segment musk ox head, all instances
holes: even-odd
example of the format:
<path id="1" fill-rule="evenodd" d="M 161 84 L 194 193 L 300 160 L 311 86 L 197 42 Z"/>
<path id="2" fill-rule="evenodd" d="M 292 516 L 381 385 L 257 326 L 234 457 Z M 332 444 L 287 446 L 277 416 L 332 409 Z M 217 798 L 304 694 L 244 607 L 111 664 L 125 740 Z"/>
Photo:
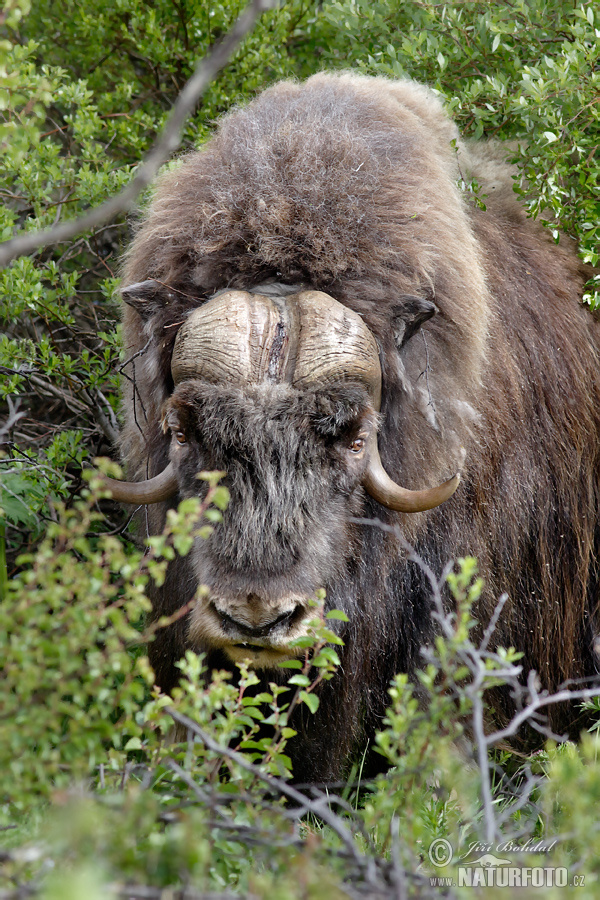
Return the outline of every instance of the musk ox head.
<path id="1" fill-rule="evenodd" d="M 125 502 L 152 503 L 175 496 L 192 497 L 207 489 L 197 474 L 207 470 L 223 470 L 231 499 L 222 521 L 207 540 L 198 540 L 192 556 L 197 581 L 209 589 L 190 615 L 189 638 L 195 646 L 222 650 L 233 662 L 250 657 L 256 667 L 269 667 L 293 653 L 289 642 L 305 633 L 310 601 L 317 589 L 337 583 L 353 552 L 351 517 L 360 511 L 365 491 L 389 509 L 417 513 L 438 506 L 456 491 L 459 475 L 437 487 L 414 492 L 392 482 L 382 466 L 376 441 L 381 397 L 381 371 L 377 341 L 359 315 L 324 292 L 286 288 L 274 284 L 251 291 L 226 290 L 190 312 L 176 335 L 170 363 L 173 390 L 163 408 L 163 431 L 170 436 L 169 464 L 156 478 L 137 483 L 110 482 L 114 497 Z M 150 313 L 159 285 L 144 283 L 125 288 L 124 297 L 144 316 Z M 436 308 L 430 302 L 414 300 L 411 322 L 405 322 L 402 339 Z"/>

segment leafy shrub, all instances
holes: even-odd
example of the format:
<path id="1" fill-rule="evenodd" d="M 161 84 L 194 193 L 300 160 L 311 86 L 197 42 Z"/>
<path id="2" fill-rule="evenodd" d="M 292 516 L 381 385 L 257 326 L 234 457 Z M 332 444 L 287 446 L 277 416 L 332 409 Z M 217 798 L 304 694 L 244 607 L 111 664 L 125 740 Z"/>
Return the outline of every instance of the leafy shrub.
<path id="1" fill-rule="evenodd" d="M 367 73 L 399 78 L 409 77 L 429 84 L 447 100 L 447 109 L 467 137 L 518 141 L 516 159 L 523 177 L 517 187 L 533 217 L 542 216 L 558 242 L 560 228 L 578 241 L 583 261 L 597 267 L 599 260 L 600 230 L 597 147 L 600 114 L 597 100 L 600 82 L 597 64 L 597 46 L 600 35 L 598 13 L 591 2 L 573 3 L 568 0 L 519 0 L 515 3 L 491 5 L 485 2 L 439 4 L 422 0 L 371 3 L 367 0 L 335 0 L 324 7 L 323 16 L 328 26 L 325 59 L 327 65 L 353 65 Z M 597 283 L 591 282 L 586 301 L 598 306 Z"/>
<path id="2" fill-rule="evenodd" d="M 104 878 L 149 880 L 157 886 L 210 877 L 219 887 L 232 881 L 262 883 L 240 857 L 241 844 L 252 835 L 268 859 L 280 847 L 292 854 L 277 863 L 280 872 L 303 851 L 303 842 L 279 800 L 296 794 L 286 783 L 291 765 L 284 748 L 295 733 L 288 723 L 293 708 L 304 703 L 312 713 L 318 707 L 317 685 L 333 676 L 338 659 L 331 644 L 339 641 L 322 614 L 322 600 L 316 600 L 311 639 L 304 638 L 305 658 L 294 661 L 287 686 L 272 684 L 268 691 L 252 692 L 259 679 L 243 665 L 235 682 L 227 672 L 207 674 L 202 659 L 190 651 L 180 665 L 187 679 L 168 698 L 152 688 L 153 676 L 139 646 L 153 634 L 141 631 L 148 604 L 144 591 L 149 579 L 161 582 L 168 559 L 189 551 L 194 535 L 205 536 L 227 501 L 227 492 L 211 474 L 205 501 L 185 500 L 169 515 L 164 534 L 152 539 L 150 552 L 126 554 L 117 537 L 97 532 L 101 515 L 93 510 L 103 483 L 94 479 L 92 493 L 69 510 L 63 507 L 34 555 L 20 561 L 24 570 L 11 581 L 0 612 L 0 651 L 4 663 L 0 686 L 0 803 L 11 822 L 50 800 L 53 807 L 42 825 L 53 837 L 38 851 L 8 853 L 7 880 L 36 877 L 59 859 L 61 875 L 48 883 L 48 897 L 56 890 L 75 891 L 77 884 L 100 884 Z M 307 879 L 319 887 L 312 896 L 319 897 L 331 878 L 317 866 Z M 76 873 L 65 881 L 63 868 L 74 864 Z"/>
<path id="3" fill-rule="evenodd" d="M 596 819 L 598 784 L 597 739 L 548 751 L 510 774 L 509 759 L 500 769 L 489 755 L 496 737 L 483 727 L 484 693 L 495 684 L 518 685 L 518 653 L 486 651 L 487 637 L 474 644 L 472 610 L 481 590 L 474 560 L 464 560 L 448 581 L 456 604 L 448 614 L 441 605 L 442 581 L 431 585 L 439 635 L 425 652 L 418 697 L 405 676 L 398 676 L 390 690 L 391 706 L 376 745 L 393 769 L 370 783 L 351 782 L 339 797 L 329 788 L 301 792 L 289 784 L 286 743 L 295 736 L 287 722 L 295 704 L 316 708 L 319 681 L 335 676 L 334 635 L 316 604 L 311 645 L 285 685 L 255 694 L 256 675 L 241 665 L 238 681 L 223 673 L 205 673 L 201 658 L 190 652 L 181 665 L 188 679 L 169 697 L 157 693 L 140 647 L 142 616 L 147 605 L 144 590 L 149 578 L 162 579 L 167 557 L 189 550 L 192 536 L 207 527 L 204 513 L 227 500 L 212 475 L 206 502 L 183 501 L 146 556 L 125 554 L 119 540 L 97 531 L 96 480 L 90 498 L 61 513 L 24 572 L 12 581 L 0 626 L 4 667 L 0 690 L 0 803 L 5 824 L 3 886 L 42 897 L 160 897 L 164 888 L 187 890 L 189 897 L 211 897 L 211 891 L 227 891 L 223 896 L 313 898 L 359 896 L 394 898 L 401 882 L 411 896 L 431 896 L 431 878 L 456 877 L 457 868 L 473 846 L 523 846 L 545 837 L 553 855 L 522 856 L 505 848 L 514 865 L 561 866 L 586 875 L 591 897 L 599 864 Z M 442 868 L 432 865 L 429 849 L 438 840 L 448 841 L 455 853 Z"/>

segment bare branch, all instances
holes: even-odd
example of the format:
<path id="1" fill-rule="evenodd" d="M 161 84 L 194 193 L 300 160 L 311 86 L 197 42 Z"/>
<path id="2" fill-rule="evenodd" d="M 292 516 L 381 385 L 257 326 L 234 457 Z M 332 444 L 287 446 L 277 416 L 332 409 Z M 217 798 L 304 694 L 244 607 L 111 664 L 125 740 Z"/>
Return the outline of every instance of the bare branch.
<path id="1" fill-rule="evenodd" d="M 571 702 L 575 700 L 589 700 L 600 697 L 600 686 L 582 690 L 561 690 L 553 694 L 536 694 L 528 705 L 517 713 L 506 727 L 489 735 L 486 742 L 490 747 L 514 735 L 523 723 L 530 720 L 533 715 L 539 710 L 549 706 L 564 702 Z"/>
<path id="2" fill-rule="evenodd" d="M 9 394 L 6 399 L 8 404 L 8 417 L 4 424 L 0 428 L 0 443 L 4 443 L 11 431 L 18 421 L 26 415 L 24 412 L 19 412 L 20 401 L 18 398 L 15 402 Z"/>
<path id="3" fill-rule="evenodd" d="M 355 845 L 352 833 L 335 813 L 320 799 L 316 801 L 311 800 L 287 783 L 281 779 L 263 772 L 259 767 L 250 762 L 240 753 L 220 744 L 191 719 L 171 707 L 167 707 L 165 711 L 177 722 L 184 726 L 201 740 L 208 749 L 233 761 L 237 765 L 268 785 L 276 793 L 282 795 L 299 806 L 302 812 L 311 812 L 324 821 L 339 837 L 356 864 L 363 868 L 366 861 Z"/>
<path id="4" fill-rule="evenodd" d="M 489 766 L 488 748 L 484 731 L 484 711 L 481 691 L 483 679 L 473 685 L 473 689 L 470 693 L 472 701 L 472 714 L 473 728 L 476 742 L 477 758 L 480 773 L 486 841 L 490 843 L 496 838 L 498 831 L 495 817 Z"/>
<path id="5" fill-rule="evenodd" d="M 22 370 L 11 370 L 6 367 L 0 367 L 3 372 L 18 374 L 40 389 L 44 393 L 59 399 L 74 413 L 79 414 L 88 412 L 88 407 L 83 403 L 70 394 L 46 380 L 23 368 Z"/>
<path id="6" fill-rule="evenodd" d="M 487 649 L 491 637 L 496 628 L 499 618 L 508 599 L 508 594 L 503 592 L 498 601 L 494 613 L 489 622 L 486 628 L 479 647 L 479 652 L 483 654 Z"/>
<path id="7" fill-rule="evenodd" d="M 224 39 L 218 43 L 210 55 L 201 61 L 179 95 L 163 131 L 139 167 L 130 183 L 118 194 L 74 220 L 56 226 L 47 230 L 23 234 L 0 244 L 0 267 L 4 266 L 17 257 L 28 254 L 40 248 L 67 240 L 82 232 L 95 228 L 129 209 L 140 194 L 151 183 L 161 166 L 180 145 L 183 126 L 199 100 L 217 74 L 227 63 L 242 41 L 252 29 L 261 14 L 274 6 L 274 0 L 252 0 Z"/>
<path id="8" fill-rule="evenodd" d="M 119 438 L 119 426 L 115 415 L 109 402 L 103 393 L 99 389 L 89 390 L 85 389 L 83 393 L 89 403 L 95 417 L 100 425 L 102 431 L 109 442 L 116 446 Z"/>
<path id="9" fill-rule="evenodd" d="M 530 796 L 539 780 L 531 774 L 524 787 L 517 793 L 517 800 L 509 804 L 500 816 L 493 795 L 489 750 L 514 736 L 525 722 L 541 733 L 558 741 L 566 740 L 564 736 L 553 734 L 539 715 L 544 709 L 558 703 L 588 700 L 600 697 L 600 686 L 591 678 L 562 684 L 554 694 L 540 690 L 537 673 L 533 670 L 529 672 L 526 686 L 521 681 L 523 670 L 522 665 L 511 665 L 497 653 L 488 651 L 488 647 L 506 602 L 508 597 L 504 593 L 499 599 L 478 647 L 468 637 L 460 646 L 455 648 L 460 663 L 465 665 L 472 677 L 470 684 L 462 689 L 471 701 L 470 723 L 474 740 L 472 750 L 479 771 L 485 842 L 491 843 L 500 836 L 502 827 L 512 814 L 530 802 Z M 409 559 L 417 564 L 429 583 L 433 605 L 432 616 L 439 624 L 443 635 L 450 639 L 454 633 L 452 612 L 445 612 L 441 593 L 449 570 L 448 565 L 439 579 L 404 537 L 399 527 L 386 524 L 377 519 L 353 518 L 355 523 L 374 527 L 394 535 Z M 517 710 L 506 726 L 486 735 L 485 692 L 500 683 L 509 687 Z M 430 648 L 424 647 L 421 651 L 426 661 L 439 666 L 439 662 Z M 489 660 L 494 664 L 490 669 L 486 664 Z M 586 685 L 576 690 L 574 684 Z"/>

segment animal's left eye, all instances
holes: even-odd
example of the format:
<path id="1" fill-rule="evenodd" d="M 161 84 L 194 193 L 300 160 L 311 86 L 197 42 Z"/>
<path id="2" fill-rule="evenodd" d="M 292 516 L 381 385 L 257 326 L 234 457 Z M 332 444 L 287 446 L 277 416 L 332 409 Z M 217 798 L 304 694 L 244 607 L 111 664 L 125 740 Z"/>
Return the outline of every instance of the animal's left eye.
<path id="1" fill-rule="evenodd" d="M 361 437 L 355 439 L 350 443 L 348 448 L 351 452 L 356 454 L 360 453 L 364 449 L 365 443 L 365 439 Z"/>

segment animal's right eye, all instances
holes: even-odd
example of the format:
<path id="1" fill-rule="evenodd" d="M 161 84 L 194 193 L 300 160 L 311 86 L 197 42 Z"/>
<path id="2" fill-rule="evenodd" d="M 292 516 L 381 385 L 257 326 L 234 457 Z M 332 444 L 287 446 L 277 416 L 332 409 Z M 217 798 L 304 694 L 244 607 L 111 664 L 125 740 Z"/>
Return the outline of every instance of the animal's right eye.
<path id="1" fill-rule="evenodd" d="M 187 442 L 186 435 L 181 431 L 177 431 L 173 433 L 176 440 L 179 444 L 184 444 Z"/>
<path id="2" fill-rule="evenodd" d="M 366 443 L 365 438 L 361 437 L 357 437 L 350 443 L 348 448 L 352 454 L 358 454 L 363 452 Z"/>

